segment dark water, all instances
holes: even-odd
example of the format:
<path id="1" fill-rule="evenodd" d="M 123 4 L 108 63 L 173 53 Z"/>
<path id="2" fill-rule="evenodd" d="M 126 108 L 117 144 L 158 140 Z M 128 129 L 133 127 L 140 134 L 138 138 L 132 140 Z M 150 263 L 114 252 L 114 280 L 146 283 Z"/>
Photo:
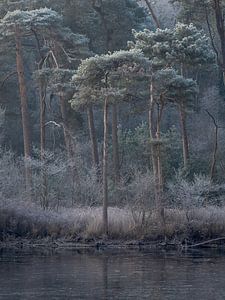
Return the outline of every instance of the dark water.
<path id="1" fill-rule="evenodd" d="M 50 300 L 57 299 L 146 299 L 166 299 L 191 300 L 195 299 L 204 300 L 216 300 L 225 299 L 225 253 L 221 253 L 208 251 L 204 252 L 180 253 L 152 253 L 133 251 L 135 252 L 91 252 L 87 253 L 69 252 L 13 252 L 0 252 L 0 300 L 21 300 L 44 299 Z"/>

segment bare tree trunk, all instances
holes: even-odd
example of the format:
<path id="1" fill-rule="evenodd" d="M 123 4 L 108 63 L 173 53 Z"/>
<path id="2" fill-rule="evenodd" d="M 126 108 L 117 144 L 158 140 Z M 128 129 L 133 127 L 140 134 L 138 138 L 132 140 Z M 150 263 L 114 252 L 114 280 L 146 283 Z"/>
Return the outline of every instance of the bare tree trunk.
<path id="1" fill-rule="evenodd" d="M 74 156 L 74 150 L 73 143 L 70 132 L 69 127 L 67 115 L 65 99 L 61 94 L 60 97 L 60 107 L 63 124 L 63 128 L 65 144 L 66 146 L 67 152 L 69 159 L 73 158 Z"/>
<path id="2" fill-rule="evenodd" d="M 184 168 L 187 169 L 189 161 L 189 144 L 187 131 L 186 124 L 186 113 L 184 108 L 182 104 L 180 106 L 179 104 L 180 119 L 181 131 L 182 135 L 183 151 L 183 158 Z"/>
<path id="3" fill-rule="evenodd" d="M 77 197 L 80 192 L 81 188 L 81 186 L 79 174 L 75 160 L 75 147 L 70 131 L 68 121 L 66 106 L 65 97 L 61 94 L 59 98 L 60 100 L 60 107 L 62 119 L 63 126 L 64 138 L 65 143 L 68 157 L 69 161 L 72 162 L 72 166 L 70 166 L 71 175 L 72 187 L 73 191 L 72 196 L 72 205 L 74 204 Z M 77 191 L 78 193 L 75 192 Z"/>
<path id="4" fill-rule="evenodd" d="M 119 183 L 120 179 L 120 168 L 119 155 L 119 151 L 118 132 L 118 114 L 117 105 L 115 104 L 113 104 L 112 109 L 112 140 L 113 156 L 114 174 L 114 179 L 116 183 Z"/>
<path id="5" fill-rule="evenodd" d="M 22 54 L 22 50 L 21 37 L 20 30 L 17 25 L 16 27 L 15 25 L 15 32 L 16 54 L 16 61 L 19 85 L 21 104 L 22 123 L 23 131 L 24 148 L 25 164 L 25 172 L 26 188 L 29 189 L 31 188 L 32 178 L 31 170 L 29 166 L 28 165 L 28 161 L 31 157 L 31 149 L 30 128 L 30 123 L 28 105 L 27 89 L 26 88 L 25 75 L 23 59 Z"/>
<path id="6" fill-rule="evenodd" d="M 93 162 L 97 172 L 98 178 L 99 176 L 99 166 L 100 168 L 99 161 L 98 143 L 97 140 L 96 131 L 94 121 L 94 116 L 92 106 L 88 106 L 87 110 L 88 120 L 89 131 L 92 147 L 92 154 Z"/>
<path id="7" fill-rule="evenodd" d="M 160 140 L 160 124 L 161 118 L 158 114 L 157 116 L 156 125 L 156 130 L 155 132 L 154 125 L 154 119 L 155 105 L 153 93 L 153 82 L 151 78 L 150 87 L 149 112 L 149 133 L 151 140 L 151 153 L 153 168 L 153 173 L 155 185 L 154 187 L 155 193 L 155 200 L 159 218 L 162 225 L 163 223 L 164 225 L 164 210 L 162 202 L 162 193 L 163 195 L 162 189 L 163 185 L 162 178 L 161 155 Z"/>
<path id="8" fill-rule="evenodd" d="M 151 3 L 149 0 L 144 0 L 152 17 L 154 22 L 156 26 L 156 28 L 161 28 L 161 26 L 158 18 L 157 15 L 156 15 Z"/>
<path id="9" fill-rule="evenodd" d="M 42 162 L 44 163 L 45 158 L 46 144 L 46 125 L 45 127 L 46 119 L 46 101 L 45 103 L 46 97 L 46 86 L 43 86 L 43 84 L 40 80 L 39 86 L 40 92 L 39 91 L 40 105 L 40 157 Z M 45 167 L 44 164 L 41 171 L 42 182 L 41 199 L 41 201 L 43 209 L 47 209 L 49 204 L 48 201 L 48 180 Z"/>
<path id="10" fill-rule="evenodd" d="M 113 159 L 114 175 L 114 179 L 115 183 L 119 183 L 120 179 L 120 175 L 119 156 L 119 152 L 118 131 L 118 116 L 117 105 L 113 103 L 112 108 L 112 139 Z M 112 39 L 112 34 L 108 28 L 108 22 L 107 17 L 104 11 L 103 2 L 102 0 L 98 1 L 94 0 L 92 0 L 92 6 L 94 10 L 98 13 L 102 21 L 102 24 L 105 31 L 106 39 L 105 37 L 106 46 L 106 50 L 110 52 L 110 43 Z"/>
<path id="11" fill-rule="evenodd" d="M 47 89 L 43 88 L 43 85 L 40 81 L 40 144 L 41 160 L 44 160 L 46 143 L 46 129 L 45 125 L 46 121 L 46 101 L 45 103 L 46 95 L 46 90 Z"/>
<path id="12" fill-rule="evenodd" d="M 157 143 L 157 166 L 158 172 L 157 170 L 158 176 L 158 209 L 160 217 L 162 223 L 164 228 L 165 224 L 164 208 L 163 201 L 163 177 L 162 166 L 161 147 L 161 124 L 163 109 L 163 105 L 159 105 L 158 107 L 157 118 L 157 129 L 156 133 Z"/>
<path id="13" fill-rule="evenodd" d="M 218 146 L 218 139 L 219 127 L 214 116 L 207 110 L 206 111 L 207 113 L 212 120 L 214 125 L 215 131 L 214 142 L 214 146 L 212 158 L 210 172 L 210 179 L 211 183 L 213 183 L 214 175 L 215 177 L 216 167 L 217 158 Z"/>
<path id="14" fill-rule="evenodd" d="M 103 182 L 103 231 L 106 236 L 108 235 L 108 130 L 108 101 L 107 96 L 104 103 L 104 132 L 103 151 L 103 176 L 102 174 Z"/>
<path id="15" fill-rule="evenodd" d="M 154 106 L 153 89 L 153 83 L 151 79 L 150 87 L 150 91 L 149 106 L 148 116 L 149 126 L 149 135 L 151 139 L 151 142 L 155 139 L 156 135 L 154 127 Z M 151 146 L 151 151 L 153 167 L 153 173 L 155 180 L 158 176 L 158 172 L 157 174 L 158 169 L 157 164 L 155 146 L 153 142 Z"/>
<path id="16" fill-rule="evenodd" d="M 216 23 L 217 31 L 219 35 L 221 52 L 222 57 L 222 61 L 220 62 L 220 66 L 222 70 L 223 76 L 223 81 L 225 86 L 225 28 L 224 21 L 225 21 L 224 17 L 224 13 L 222 5 L 223 5 L 221 0 L 214 0 L 214 8 L 216 20 Z"/>

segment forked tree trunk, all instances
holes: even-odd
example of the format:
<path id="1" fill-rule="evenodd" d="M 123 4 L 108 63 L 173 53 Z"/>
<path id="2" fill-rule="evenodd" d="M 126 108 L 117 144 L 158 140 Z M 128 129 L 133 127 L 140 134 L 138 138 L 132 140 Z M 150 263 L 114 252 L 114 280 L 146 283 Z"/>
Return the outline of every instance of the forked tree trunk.
<path id="1" fill-rule="evenodd" d="M 95 167 L 97 172 L 97 176 L 99 177 L 99 166 L 100 168 L 99 162 L 99 158 L 98 145 L 96 131 L 94 121 L 94 115 L 93 111 L 92 106 L 88 106 L 87 111 L 88 119 L 89 133 L 91 141 L 92 149 L 92 155 L 93 163 Z"/>
<path id="2" fill-rule="evenodd" d="M 118 105 L 114 104 L 112 106 L 112 141 L 113 157 L 114 175 L 114 179 L 115 183 L 119 183 L 120 179 L 120 168 L 119 151 L 118 132 L 118 111 L 117 106 Z"/>
<path id="3" fill-rule="evenodd" d="M 179 106 L 180 118 L 181 132 L 182 136 L 183 152 L 183 159 L 184 169 L 187 169 L 189 161 L 189 145 L 187 129 L 186 124 L 186 113 L 184 108 L 182 104 L 180 105 Z"/>
<path id="4" fill-rule="evenodd" d="M 106 237 L 108 234 L 108 135 L 109 131 L 108 126 L 108 101 L 107 96 L 104 103 L 104 131 L 103 150 L 103 173 L 102 177 L 103 181 L 103 232 Z"/>
<path id="5" fill-rule="evenodd" d="M 30 167 L 28 165 L 28 161 L 31 157 L 31 149 L 30 128 L 30 123 L 28 105 L 28 101 L 26 85 L 25 78 L 24 64 L 23 59 L 22 52 L 21 35 L 20 30 L 18 26 L 15 26 L 15 32 L 16 54 L 16 61 L 19 85 L 21 104 L 22 125 L 23 131 L 24 151 L 25 163 L 25 172 L 26 188 L 29 189 L 31 188 L 32 176 Z"/>

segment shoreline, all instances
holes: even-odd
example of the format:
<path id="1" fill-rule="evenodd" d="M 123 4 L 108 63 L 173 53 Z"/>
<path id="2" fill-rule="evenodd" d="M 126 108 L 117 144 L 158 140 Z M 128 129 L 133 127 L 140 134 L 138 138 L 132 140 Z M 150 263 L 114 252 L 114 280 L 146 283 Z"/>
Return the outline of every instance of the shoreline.
<path id="1" fill-rule="evenodd" d="M 185 251 L 195 249 L 212 249 L 225 250 L 225 237 L 221 237 L 206 241 L 196 241 L 191 244 L 184 244 L 178 241 L 169 241 L 158 240 L 154 241 L 130 240 L 124 240 L 100 239 L 84 241 L 78 241 L 70 239 L 55 239 L 49 238 L 37 239 L 19 238 L 11 239 L 7 239 L 3 241 L 0 241 L 0 250 L 34 250 L 38 249 L 67 250 L 135 250 L 139 251 L 144 250 L 163 250 L 168 251 L 172 250 L 181 251 Z"/>

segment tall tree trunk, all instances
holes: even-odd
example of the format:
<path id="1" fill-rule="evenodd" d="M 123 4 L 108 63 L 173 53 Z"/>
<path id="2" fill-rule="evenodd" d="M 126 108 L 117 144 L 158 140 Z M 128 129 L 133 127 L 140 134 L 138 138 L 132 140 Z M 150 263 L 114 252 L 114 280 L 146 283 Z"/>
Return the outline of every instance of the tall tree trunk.
<path id="1" fill-rule="evenodd" d="M 45 86 L 41 80 L 40 79 L 39 85 L 40 93 L 39 91 L 40 111 L 40 156 L 42 163 L 43 161 L 43 166 L 41 170 L 42 186 L 41 194 L 41 198 L 42 208 L 47 209 L 49 204 L 48 201 L 48 180 L 44 163 L 45 158 L 46 144 L 46 125 L 45 127 L 46 119 L 46 101 L 45 103 L 46 97 L 46 84 Z"/>
<path id="2" fill-rule="evenodd" d="M 179 106 L 180 118 L 181 132 L 182 136 L 183 150 L 183 159 L 184 169 L 187 169 L 189 161 L 189 144 L 187 131 L 186 122 L 186 113 L 183 105 L 181 103 Z"/>
<path id="3" fill-rule="evenodd" d="M 148 116 L 149 130 L 149 134 L 151 141 L 151 142 L 155 139 L 156 135 L 154 127 L 154 107 L 155 105 L 153 95 L 153 83 L 151 79 L 150 88 L 150 92 L 149 105 Z M 156 153 L 154 143 L 152 143 L 151 146 L 151 150 L 153 169 L 153 174 L 156 182 L 156 178 L 158 177 L 157 170 L 158 170 L 156 157 Z"/>
<path id="4" fill-rule="evenodd" d="M 159 105 L 158 107 L 157 118 L 157 129 L 156 133 L 157 143 L 156 148 L 157 146 L 157 163 L 158 183 L 158 209 L 160 216 L 160 218 L 164 228 L 165 222 L 164 210 L 163 199 L 163 177 L 162 166 L 161 147 L 161 124 L 163 109 L 163 105 Z"/>
<path id="5" fill-rule="evenodd" d="M 104 132 L 103 151 L 103 173 L 102 177 L 103 181 L 103 232 L 107 237 L 108 233 L 108 130 L 108 101 L 107 96 L 104 103 Z"/>
<path id="6" fill-rule="evenodd" d="M 46 119 L 46 101 L 45 103 L 46 95 L 46 90 L 43 86 L 42 82 L 40 82 L 40 97 L 39 95 L 40 101 L 40 144 L 41 160 L 44 160 L 46 143 L 46 125 L 45 127 Z"/>
<path id="7" fill-rule="evenodd" d="M 160 125 L 161 117 L 160 119 L 158 114 L 157 116 L 156 123 L 156 129 L 155 131 L 154 124 L 155 120 L 154 119 L 155 105 L 153 91 L 154 88 L 152 79 L 151 78 L 150 87 L 149 109 L 148 113 L 149 117 L 149 133 L 151 141 L 151 155 L 153 167 L 154 184 L 155 196 L 155 200 L 159 218 L 162 225 L 164 222 L 164 210 L 162 202 L 162 175 L 161 158 L 160 137 Z"/>
<path id="8" fill-rule="evenodd" d="M 99 166 L 100 168 L 99 162 L 99 158 L 98 145 L 96 131 L 94 121 L 94 115 L 93 111 L 92 106 L 88 106 L 87 110 L 88 120 L 89 131 L 92 147 L 92 154 L 93 162 L 97 172 L 98 177 L 99 175 Z"/>
<path id="9" fill-rule="evenodd" d="M 66 106 L 65 97 L 61 94 L 59 98 L 60 100 L 60 107 L 62 119 L 64 136 L 64 139 L 66 147 L 68 158 L 72 164 L 72 166 L 70 166 L 71 175 L 72 187 L 73 191 L 72 196 L 72 205 L 74 204 L 80 192 L 81 188 L 81 184 L 79 174 L 75 160 L 75 153 L 74 144 L 70 131 L 68 121 Z"/>
<path id="10" fill-rule="evenodd" d="M 152 5 L 149 0 L 144 0 L 152 17 L 154 22 L 156 26 L 156 28 L 161 28 L 161 26 L 158 18 L 152 6 Z"/>
<path id="11" fill-rule="evenodd" d="M 225 86 L 225 26 L 224 22 L 225 22 L 223 9 L 222 5 L 223 5 L 221 0 L 214 0 L 214 7 L 216 22 L 217 31 L 219 36 L 222 60 L 220 63 L 220 66 L 222 70 L 223 76 L 223 80 Z"/>
<path id="12" fill-rule="evenodd" d="M 120 181 L 119 154 L 118 130 L 118 118 L 117 105 L 113 103 L 112 110 L 112 144 L 113 154 L 113 158 L 114 178 L 116 184 Z M 112 39 L 112 34 L 110 30 L 108 28 L 108 20 L 106 15 L 104 11 L 103 2 L 102 0 L 98 1 L 94 0 L 92 0 L 92 6 L 94 10 L 98 13 L 101 19 L 103 28 L 104 28 L 105 33 L 106 37 L 105 40 L 106 50 L 109 51 L 111 50 L 110 44 Z"/>
<path id="13" fill-rule="evenodd" d="M 60 107 L 62 119 L 63 125 L 64 139 L 67 151 L 67 152 L 69 159 L 73 158 L 74 156 L 74 150 L 73 143 L 70 132 L 69 127 L 67 115 L 65 99 L 63 95 L 60 95 Z"/>
<path id="14" fill-rule="evenodd" d="M 207 113 L 212 120 L 214 125 L 215 130 L 214 139 L 213 152 L 211 164 L 210 171 L 210 181 L 212 184 L 215 176 L 216 170 L 217 155 L 218 149 L 218 142 L 219 126 L 216 121 L 215 117 L 207 110 L 206 111 Z"/>
<path id="15" fill-rule="evenodd" d="M 120 168 L 119 155 L 119 151 L 118 132 L 118 115 L 117 104 L 113 104 L 112 107 L 112 140 L 113 156 L 114 174 L 114 179 L 116 183 L 119 183 L 120 179 Z"/>
<path id="16" fill-rule="evenodd" d="M 24 146 L 25 166 L 25 172 L 26 188 L 30 190 L 31 186 L 32 176 L 30 167 L 28 165 L 28 161 L 31 157 L 31 149 L 30 128 L 30 123 L 28 105 L 28 101 L 26 85 L 25 78 L 24 64 L 23 59 L 22 52 L 21 35 L 20 30 L 18 26 L 15 26 L 15 32 L 16 54 L 16 61 L 19 85 L 21 104 L 22 123 L 23 133 Z"/>

